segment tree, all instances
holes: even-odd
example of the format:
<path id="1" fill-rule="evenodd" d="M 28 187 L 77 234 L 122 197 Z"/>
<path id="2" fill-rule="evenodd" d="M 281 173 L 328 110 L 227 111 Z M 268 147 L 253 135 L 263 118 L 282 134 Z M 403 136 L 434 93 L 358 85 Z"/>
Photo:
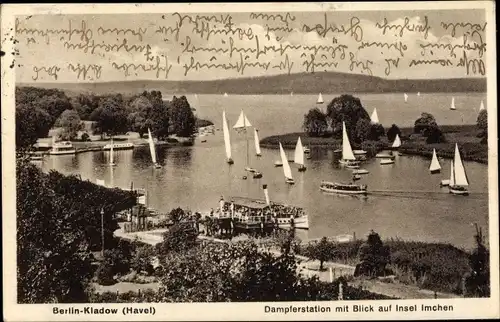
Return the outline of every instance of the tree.
<path id="1" fill-rule="evenodd" d="M 145 246 L 138 247 L 135 252 L 131 261 L 131 268 L 135 270 L 138 273 L 145 272 L 150 275 L 153 271 L 153 267 L 151 263 L 154 253 L 154 249 L 148 245 L 143 245 Z"/>
<path id="2" fill-rule="evenodd" d="M 38 107 L 32 107 L 23 103 L 16 104 L 15 116 L 16 126 L 16 150 L 31 148 L 32 145 L 36 143 L 38 138 L 45 137 L 48 135 L 52 123 L 50 115 L 44 110 Z"/>
<path id="3" fill-rule="evenodd" d="M 363 107 L 359 99 L 351 95 L 342 95 L 335 98 L 327 105 L 327 115 L 332 121 L 332 127 L 334 134 L 339 135 L 342 133 L 342 122 L 345 122 L 349 137 L 350 140 L 354 140 L 356 127 L 359 119 L 365 119 L 370 120 L 369 115 Z"/>
<path id="4" fill-rule="evenodd" d="M 91 94 L 79 94 L 79 95 L 70 99 L 70 103 L 74 110 L 76 110 L 82 120 L 90 120 L 90 116 L 94 110 L 98 107 L 99 101 L 99 97 L 95 95 Z"/>
<path id="5" fill-rule="evenodd" d="M 79 131 L 83 128 L 83 124 L 76 110 L 65 110 L 60 116 L 55 123 L 56 126 L 63 128 L 62 136 L 63 140 L 74 140 L 77 136 Z"/>
<path id="6" fill-rule="evenodd" d="M 80 226 L 73 223 L 80 222 L 81 210 L 71 205 L 71 201 L 55 194 L 48 184 L 47 179 L 41 172 L 32 165 L 24 164 L 22 160 L 18 160 L 17 169 L 17 205 L 16 209 L 17 219 L 17 285 L 18 303 L 82 302 L 86 300 L 85 290 L 91 278 L 91 257 L 90 250 L 83 231 Z"/>
<path id="7" fill-rule="evenodd" d="M 91 120 L 96 122 L 95 127 L 98 133 L 112 135 L 121 134 L 126 132 L 128 128 L 127 114 L 122 97 L 119 95 L 104 97 L 100 99 L 98 108 L 93 111 L 90 117 Z"/>
<path id="8" fill-rule="evenodd" d="M 178 252 L 187 250 L 194 247 L 197 243 L 197 236 L 198 234 L 192 223 L 186 222 L 177 222 L 168 229 L 163 235 L 163 241 L 157 246 L 159 250 L 160 254 L 166 254 L 170 252 Z"/>
<path id="9" fill-rule="evenodd" d="M 393 142 L 395 139 L 397 134 L 398 135 L 401 137 L 401 131 L 397 125 L 396 124 L 392 124 L 391 128 L 387 131 L 387 137 L 389 142 Z"/>
<path id="10" fill-rule="evenodd" d="M 427 127 L 423 133 L 423 134 L 426 138 L 427 136 L 426 143 L 430 144 L 435 143 L 442 143 L 446 142 L 446 139 L 444 135 L 437 125 L 435 126 L 431 126 Z"/>
<path id="11" fill-rule="evenodd" d="M 381 138 L 380 137 L 385 135 L 385 130 L 383 126 L 384 125 L 377 123 L 379 124 L 371 124 L 370 130 L 370 134 L 369 136 L 370 140 L 377 141 Z"/>
<path id="12" fill-rule="evenodd" d="M 314 108 L 309 110 L 309 111 L 304 117 L 303 128 L 308 135 L 314 137 L 322 136 L 327 130 L 327 123 L 325 114 L 321 112 L 318 108 Z"/>
<path id="13" fill-rule="evenodd" d="M 430 127 L 435 127 L 437 128 L 438 126 L 434 117 L 432 114 L 423 112 L 425 113 L 422 113 L 420 118 L 417 119 L 414 123 L 414 133 L 421 134 L 425 135 L 426 130 Z"/>
<path id="14" fill-rule="evenodd" d="M 372 230 L 368 236 L 367 241 L 360 246 L 358 255 L 360 264 L 359 265 L 359 269 L 363 275 L 378 276 L 384 274 L 386 265 L 390 262 L 390 251 L 388 247 L 383 244 L 381 239 L 379 235 Z M 358 267 L 355 269 L 358 270 Z"/>
<path id="15" fill-rule="evenodd" d="M 481 142 L 483 144 L 487 143 L 488 135 L 488 121 L 487 110 L 484 110 L 480 111 L 478 116 L 477 119 L 477 127 L 480 131 L 479 136 L 483 138 Z"/>
<path id="16" fill-rule="evenodd" d="M 329 242 L 325 236 L 317 243 L 311 243 L 306 246 L 304 253 L 304 255 L 312 259 L 319 260 L 320 262 L 320 270 L 324 270 L 323 266 L 324 262 L 332 259 L 334 255 L 334 243 L 330 241 Z"/>
<path id="17" fill-rule="evenodd" d="M 371 129 L 372 126 L 369 120 L 361 118 L 357 122 L 355 130 L 355 138 L 356 142 L 361 143 L 365 141 L 366 140 L 370 139 Z"/>
<path id="18" fill-rule="evenodd" d="M 169 116 L 172 132 L 178 136 L 183 137 L 189 137 L 193 135 L 196 131 L 196 119 L 190 106 L 185 96 L 178 98 L 175 95 L 169 105 L 169 110 L 170 114 Z"/>
<path id="19" fill-rule="evenodd" d="M 144 133 L 147 133 L 148 128 L 151 128 L 153 124 L 153 119 L 152 121 L 150 117 L 153 109 L 153 105 L 147 96 L 142 95 L 132 99 L 130 103 L 128 109 L 130 114 L 128 115 L 129 127 L 132 131 L 138 132 L 141 137 L 142 137 Z"/>
<path id="20" fill-rule="evenodd" d="M 489 297 L 490 293 L 489 250 L 485 247 L 481 229 L 475 234 L 476 247 L 469 257 L 469 263 L 471 270 L 469 274 L 465 278 L 465 295 L 473 297 Z"/>

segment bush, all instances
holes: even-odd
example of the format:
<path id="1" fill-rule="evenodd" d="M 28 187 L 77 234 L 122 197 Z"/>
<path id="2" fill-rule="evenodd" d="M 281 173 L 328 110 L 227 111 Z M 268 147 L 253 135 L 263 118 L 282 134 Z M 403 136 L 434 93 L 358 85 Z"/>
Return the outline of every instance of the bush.
<path id="1" fill-rule="evenodd" d="M 85 134 L 84 132 L 81 136 L 81 141 L 86 142 L 91 141 L 90 138 L 89 134 L 85 132 Z"/>
<path id="2" fill-rule="evenodd" d="M 115 278 L 114 280 L 113 268 L 111 264 L 106 261 L 103 261 L 99 266 L 97 270 L 96 271 L 95 275 L 97 283 L 101 285 L 112 285 L 116 283 Z"/>

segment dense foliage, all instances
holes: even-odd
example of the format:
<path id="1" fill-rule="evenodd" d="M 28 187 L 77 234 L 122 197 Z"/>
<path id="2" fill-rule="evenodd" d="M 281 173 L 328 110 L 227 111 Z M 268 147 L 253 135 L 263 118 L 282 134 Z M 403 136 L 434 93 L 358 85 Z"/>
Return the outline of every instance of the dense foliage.
<path id="1" fill-rule="evenodd" d="M 335 254 L 334 253 L 335 244 L 331 241 L 327 240 L 324 236 L 319 242 L 311 243 L 307 244 L 302 250 L 301 254 L 308 257 L 312 259 L 319 260 L 320 262 L 320 270 L 324 270 L 323 265 L 325 261 L 333 260 Z"/>
<path id="2" fill-rule="evenodd" d="M 402 135 L 401 131 L 399 128 L 396 124 L 392 124 L 391 128 L 388 129 L 387 134 L 387 138 L 389 142 L 393 142 L 398 134 L 400 138 Z"/>
<path id="3" fill-rule="evenodd" d="M 197 120 L 185 96 L 178 98 L 174 96 L 171 101 L 164 101 L 160 91 L 145 92 L 127 98 L 120 94 L 96 95 L 90 93 L 80 94 L 70 98 L 62 91 L 54 89 L 46 89 L 31 87 L 16 87 L 16 146 L 21 150 L 32 146 L 38 138 L 47 137 L 49 130 L 55 126 L 63 127 L 62 138 L 72 140 L 76 138 L 76 134 L 81 128 L 81 120 L 94 122 L 93 129 L 96 134 L 112 136 L 111 135 L 123 134 L 129 131 L 137 132 L 142 136 L 150 129 L 155 137 L 161 139 L 166 139 L 170 133 L 182 137 L 188 137 L 195 133 L 197 126 Z M 199 124 L 207 124 L 211 122 L 206 121 Z"/>
<path id="4" fill-rule="evenodd" d="M 83 128 L 83 124 L 76 110 L 64 110 L 55 122 L 55 126 L 62 128 L 61 139 L 64 140 L 73 140 L 77 138 L 78 132 Z"/>
<path id="5" fill-rule="evenodd" d="M 417 119 L 414 124 L 414 133 L 419 134 L 427 138 L 426 141 L 428 144 L 446 142 L 444 135 L 440 129 L 433 115 L 425 112 L 421 114 L 420 118 Z"/>
<path id="6" fill-rule="evenodd" d="M 92 250 L 101 247 L 100 236 L 101 219 L 100 210 L 104 209 L 105 242 L 111 242 L 116 223 L 113 217 L 114 212 L 124 209 L 135 203 L 135 196 L 131 193 L 107 189 L 87 181 L 82 181 L 74 177 L 67 177 L 55 172 L 44 174 L 35 166 L 22 159 L 18 159 L 17 166 L 16 212 L 17 216 L 17 272 L 18 300 L 22 303 L 79 302 L 86 300 L 86 288 L 91 277 Z"/>
<path id="7" fill-rule="evenodd" d="M 490 297 L 490 291 L 490 253 L 484 244 L 482 233 L 480 229 L 475 237 L 476 241 L 476 247 L 470 255 L 469 258 L 470 271 L 464 278 L 464 282 L 465 296 L 470 297 Z"/>
<path id="8" fill-rule="evenodd" d="M 332 121 L 331 125 L 334 135 L 340 136 L 342 132 L 342 122 L 345 122 L 346 128 L 348 132 L 349 139 L 354 141 L 355 137 L 357 123 L 362 119 L 371 120 L 367 112 L 362 105 L 360 99 L 350 95 L 342 95 L 335 98 L 327 105 L 327 115 Z"/>
<path id="9" fill-rule="evenodd" d="M 387 265 L 390 261 L 390 249 L 384 245 L 379 235 L 375 232 L 371 231 L 367 238 L 366 242 L 360 245 L 358 256 L 360 264 L 356 268 L 357 272 L 359 267 L 359 274 L 363 275 L 376 276 L 380 276 L 385 274 Z M 355 272 L 355 276 L 357 275 Z"/>
<path id="10" fill-rule="evenodd" d="M 315 108 L 308 111 L 308 112 L 304 117 L 303 128 L 306 133 L 310 136 L 315 137 L 321 136 L 326 133 L 327 129 L 327 121 L 326 116 L 319 108 Z"/>
<path id="11" fill-rule="evenodd" d="M 486 144 L 488 139 L 488 119 L 487 110 L 483 110 L 481 111 L 480 111 L 478 116 L 477 119 L 477 127 L 480 132 L 478 136 L 482 138 L 481 143 Z"/>

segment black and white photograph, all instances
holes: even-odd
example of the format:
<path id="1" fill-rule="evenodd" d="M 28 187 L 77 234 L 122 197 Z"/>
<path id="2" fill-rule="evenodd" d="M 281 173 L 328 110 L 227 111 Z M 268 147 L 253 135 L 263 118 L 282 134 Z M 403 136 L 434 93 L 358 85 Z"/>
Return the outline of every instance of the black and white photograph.
<path id="1" fill-rule="evenodd" d="M 2 143 L 4 299 L 7 321 L 105 320 L 304 319 L 454 319 L 464 317 L 498 318 L 498 182 L 495 14 L 494 2 L 485 1 L 456 2 L 300 3 L 84 4 L 2 5 Z"/>

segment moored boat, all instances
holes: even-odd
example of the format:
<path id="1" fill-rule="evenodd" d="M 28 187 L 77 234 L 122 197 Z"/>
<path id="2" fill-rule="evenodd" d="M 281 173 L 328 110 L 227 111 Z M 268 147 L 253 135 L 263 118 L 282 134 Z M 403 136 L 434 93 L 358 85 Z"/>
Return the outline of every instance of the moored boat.
<path id="1" fill-rule="evenodd" d="M 254 168 L 249 167 L 245 167 L 245 171 L 253 173 L 257 172 L 258 171 Z"/>
<path id="2" fill-rule="evenodd" d="M 130 142 L 126 142 L 128 143 L 114 143 L 108 144 L 103 147 L 103 150 L 111 150 L 112 147 L 113 149 L 114 150 L 123 150 L 134 149 L 134 144 Z"/>
<path id="3" fill-rule="evenodd" d="M 311 152 L 309 147 L 305 146 L 304 147 L 304 153 L 307 154 Z"/>
<path id="4" fill-rule="evenodd" d="M 365 155 L 367 154 L 367 151 L 358 149 L 357 150 L 353 150 L 353 154 L 356 156 Z"/>
<path id="5" fill-rule="evenodd" d="M 341 194 L 356 195 L 367 195 L 367 185 L 358 185 L 351 183 L 350 184 L 322 181 L 320 185 L 320 190 L 325 192 Z"/>
<path id="6" fill-rule="evenodd" d="M 383 159 L 380 161 L 380 165 L 386 165 L 393 164 L 395 163 L 394 159 Z"/>
<path id="7" fill-rule="evenodd" d="M 53 137 L 53 143 L 52 148 L 49 152 L 50 155 L 67 155 L 76 154 L 76 150 L 73 146 L 71 142 L 67 141 L 55 142 L 55 137 Z"/>
<path id="8" fill-rule="evenodd" d="M 280 161 L 275 161 L 274 164 L 275 167 L 282 167 L 283 165 L 284 164 Z"/>
<path id="9" fill-rule="evenodd" d="M 356 181 L 361 179 L 361 176 L 357 174 L 354 174 L 352 179 L 354 180 L 352 181 Z"/>
<path id="10" fill-rule="evenodd" d="M 256 171 L 254 172 L 253 173 L 253 178 L 254 178 L 258 179 L 263 177 L 261 176 L 263 176 L 261 172 Z"/>
<path id="11" fill-rule="evenodd" d="M 392 152 L 388 153 L 381 153 L 383 152 L 376 154 L 376 156 L 374 157 L 379 158 L 386 159 L 390 159 L 394 160 L 395 158 L 394 154 Z"/>
<path id="12" fill-rule="evenodd" d="M 365 169 L 355 169 L 354 171 L 353 169 L 353 174 L 359 174 L 357 175 L 368 174 L 369 172 L 369 171 Z"/>

